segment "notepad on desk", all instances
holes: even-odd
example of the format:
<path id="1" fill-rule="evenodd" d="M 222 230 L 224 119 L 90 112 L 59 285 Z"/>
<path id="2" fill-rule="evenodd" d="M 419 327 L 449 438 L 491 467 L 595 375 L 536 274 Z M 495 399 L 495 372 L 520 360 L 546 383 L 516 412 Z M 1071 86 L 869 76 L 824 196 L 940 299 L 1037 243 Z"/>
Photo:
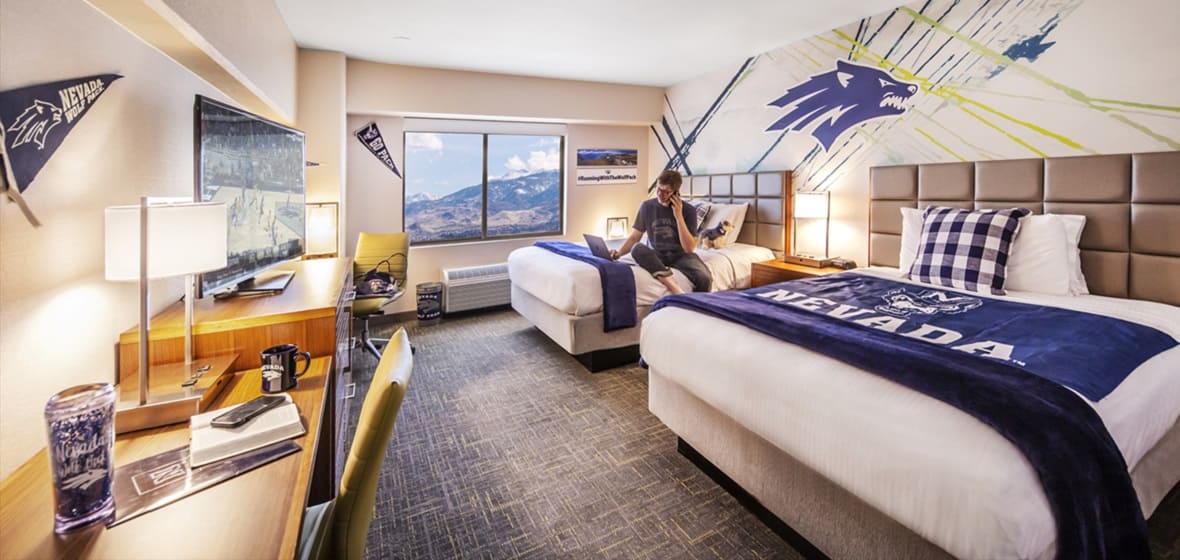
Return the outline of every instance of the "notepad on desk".
<path id="1" fill-rule="evenodd" d="M 300 436 L 306 433 L 300 417 L 298 408 L 288 395 L 283 395 L 287 401 L 255 417 L 237 428 L 219 428 L 211 425 L 211 420 L 241 405 L 214 410 L 190 417 L 191 440 L 190 445 L 190 467 L 197 467 L 284 440 Z"/>

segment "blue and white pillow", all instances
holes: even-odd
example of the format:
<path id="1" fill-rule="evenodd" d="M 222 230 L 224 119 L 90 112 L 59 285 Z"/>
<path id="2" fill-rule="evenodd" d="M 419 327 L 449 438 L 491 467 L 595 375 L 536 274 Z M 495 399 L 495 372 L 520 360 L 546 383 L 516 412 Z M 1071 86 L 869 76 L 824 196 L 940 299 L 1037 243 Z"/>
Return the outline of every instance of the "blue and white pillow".
<path id="1" fill-rule="evenodd" d="M 696 201 L 692 204 L 695 205 L 698 229 L 705 223 L 712 206 L 710 202 L 701 200 L 703 201 Z"/>
<path id="2" fill-rule="evenodd" d="M 969 211 L 964 209 L 931 206 L 925 210 L 919 252 L 909 272 L 909 278 L 923 282 L 979 293 L 1005 295 L 1006 269 L 1012 244 L 1020 227 L 1020 219 L 1031 212 L 1026 208 Z"/>

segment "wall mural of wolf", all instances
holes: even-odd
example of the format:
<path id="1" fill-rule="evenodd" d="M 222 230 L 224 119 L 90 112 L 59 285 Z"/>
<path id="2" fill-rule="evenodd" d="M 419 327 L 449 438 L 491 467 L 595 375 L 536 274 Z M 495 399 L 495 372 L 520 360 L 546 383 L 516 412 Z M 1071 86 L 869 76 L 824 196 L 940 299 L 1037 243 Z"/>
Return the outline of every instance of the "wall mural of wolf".
<path id="1" fill-rule="evenodd" d="M 794 186 L 801 190 L 865 190 L 868 166 L 884 164 L 1042 157 L 1180 149 L 1180 90 L 1166 85 L 1180 82 L 1180 65 L 1158 65 L 1160 53 L 1176 51 L 1180 43 L 1168 24 L 1180 18 L 1180 4 L 1174 0 L 1140 0 L 1131 5 L 1091 0 L 1032 0 L 998 3 L 987 0 L 922 0 L 790 44 L 667 88 L 664 121 L 652 127 L 653 165 L 696 174 L 792 169 Z"/>
<path id="2" fill-rule="evenodd" d="M 786 114 L 767 127 L 765 131 L 803 131 L 817 123 L 810 131 L 826 150 L 830 149 L 837 137 L 847 129 L 874 118 L 899 115 L 905 112 L 904 102 L 918 91 L 917 86 L 898 80 L 880 69 L 838 60 L 834 70 L 815 75 L 789 89 L 785 94 L 768 103 L 772 106 L 789 109 Z"/>

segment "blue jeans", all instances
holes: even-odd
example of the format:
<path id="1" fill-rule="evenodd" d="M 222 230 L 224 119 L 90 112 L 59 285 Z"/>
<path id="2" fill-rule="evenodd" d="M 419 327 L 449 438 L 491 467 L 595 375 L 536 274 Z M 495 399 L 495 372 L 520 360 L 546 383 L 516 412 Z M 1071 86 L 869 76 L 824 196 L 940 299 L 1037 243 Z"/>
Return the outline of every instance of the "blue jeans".
<path id="1" fill-rule="evenodd" d="M 707 292 L 711 290 L 711 273 L 697 254 L 680 251 L 669 251 L 657 252 L 646 245 L 638 244 L 631 249 L 631 254 L 638 265 L 654 276 L 661 272 L 670 272 L 669 268 L 674 268 L 681 271 L 692 283 L 694 292 Z"/>

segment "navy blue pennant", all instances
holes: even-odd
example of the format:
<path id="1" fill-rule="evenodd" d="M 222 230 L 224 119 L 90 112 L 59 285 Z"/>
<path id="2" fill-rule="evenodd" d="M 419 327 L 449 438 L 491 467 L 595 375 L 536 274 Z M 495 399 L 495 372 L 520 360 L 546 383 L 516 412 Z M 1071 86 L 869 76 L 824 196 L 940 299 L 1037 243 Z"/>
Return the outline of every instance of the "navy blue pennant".
<path id="1" fill-rule="evenodd" d="M 116 74 L 102 74 L 9 90 L 0 93 L 0 127 L 3 131 L 4 145 L 8 164 L 18 191 L 23 193 L 73 128 L 111 84 L 123 76 Z"/>
<path id="2" fill-rule="evenodd" d="M 381 134 L 375 122 L 371 122 L 362 128 L 356 131 L 356 136 L 361 143 L 364 144 L 369 151 L 386 165 L 394 174 L 400 178 L 402 177 L 390 154 Z"/>

